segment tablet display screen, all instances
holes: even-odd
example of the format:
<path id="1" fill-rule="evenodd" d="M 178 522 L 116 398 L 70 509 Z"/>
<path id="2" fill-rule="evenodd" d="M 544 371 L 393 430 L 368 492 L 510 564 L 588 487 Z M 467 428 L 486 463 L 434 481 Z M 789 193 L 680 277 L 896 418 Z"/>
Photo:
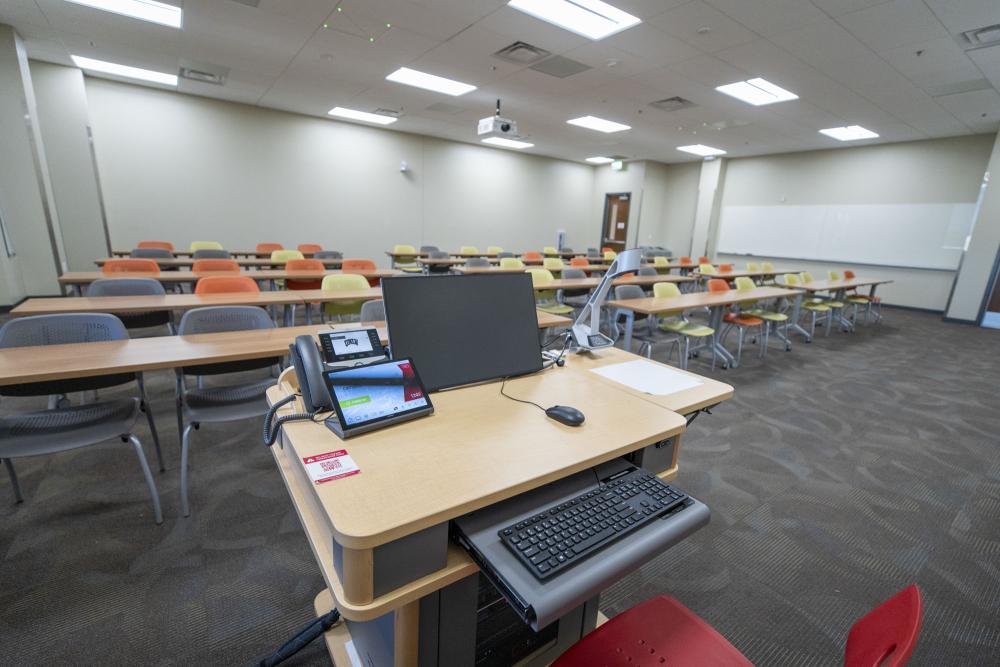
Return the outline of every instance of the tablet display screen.
<path id="1" fill-rule="evenodd" d="M 340 423 L 345 431 L 364 425 L 395 418 L 426 410 L 433 407 L 410 359 L 399 359 L 324 373 L 326 382 L 334 401 Z"/>

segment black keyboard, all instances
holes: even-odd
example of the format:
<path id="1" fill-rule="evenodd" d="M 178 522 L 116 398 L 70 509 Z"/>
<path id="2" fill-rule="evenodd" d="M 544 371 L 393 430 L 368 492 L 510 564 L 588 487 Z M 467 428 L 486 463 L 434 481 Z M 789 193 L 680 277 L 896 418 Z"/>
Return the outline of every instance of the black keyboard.
<path id="1" fill-rule="evenodd" d="M 582 560 L 591 553 L 665 515 L 679 511 L 695 502 L 685 494 L 644 469 L 636 468 L 611 477 L 594 490 L 498 531 L 502 541 L 528 568 L 539 579 L 544 580 Z"/>

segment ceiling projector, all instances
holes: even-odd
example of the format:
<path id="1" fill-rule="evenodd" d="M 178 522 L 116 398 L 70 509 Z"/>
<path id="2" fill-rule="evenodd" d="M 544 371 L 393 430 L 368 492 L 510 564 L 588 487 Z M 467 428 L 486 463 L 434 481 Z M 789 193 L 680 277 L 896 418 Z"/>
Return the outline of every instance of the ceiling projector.
<path id="1" fill-rule="evenodd" d="M 495 137 L 506 137 L 510 138 L 518 136 L 517 125 L 515 121 L 501 117 L 500 114 L 500 101 L 498 98 L 495 116 L 484 118 L 478 121 L 477 132 L 480 138 Z"/>

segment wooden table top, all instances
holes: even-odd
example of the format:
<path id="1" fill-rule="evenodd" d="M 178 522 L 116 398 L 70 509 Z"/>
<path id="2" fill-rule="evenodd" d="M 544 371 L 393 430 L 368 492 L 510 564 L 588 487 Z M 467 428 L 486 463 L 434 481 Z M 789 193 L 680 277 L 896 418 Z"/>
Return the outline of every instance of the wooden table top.
<path id="1" fill-rule="evenodd" d="M 11 315 L 20 317 L 33 315 L 48 314 L 93 312 L 98 313 L 117 313 L 171 310 L 186 310 L 209 306 L 221 306 L 242 305 L 261 306 L 295 304 L 299 305 L 305 303 L 296 291 L 283 291 L 265 291 L 257 293 L 223 293 L 199 295 L 191 294 L 179 294 L 128 296 L 30 298 L 20 304 L 11 311 Z"/>
<path id="2" fill-rule="evenodd" d="M 78 285 L 91 283 L 98 279 L 113 278 L 152 278 L 164 283 L 186 283 L 195 282 L 201 277 L 238 275 L 231 272 L 212 271 L 204 272 L 182 271 L 167 271 L 154 274 L 142 272 L 118 272 L 106 274 L 100 271 L 71 271 L 63 274 L 58 280 L 61 285 Z M 331 269 L 323 271 L 288 271 L 284 269 L 262 269 L 254 271 L 241 271 L 239 275 L 243 275 L 258 280 L 282 280 L 286 279 L 319 280 L 325 276 L 346 273 L 361 275 L 367 278 L 381 278 L 402 275 L 402 271 L 385 269 L 344 271 Z"/>
<path id="3" fill-rule="evenodd" d="M 644 276 L 622 277 L 613 280 L 613 286 L 625 285 L 649 286 L 658 283 L 671 283 L 694 282 L 695 279 L 686 276 L 664 275 Z M 535 286 L 535 289 L 543 290 L 550 289 L 592 289 L 597 287 L 603 279 L 599 277 L 591 277 L 580 279 L 557 279 L 544 285 Z"/>
<path id="4" fill-rule="evenodd" d="M 729 290 L 722 292 L 700 292 L 683 294 L 678 297 L 668 298 L 649 297 L 640 299 L 610 300 L 606 302 L 606 306 L 626 309 L 643 314 L 652 314 L 672 312 L 682 312 L 689 309 L 706 307 L 710 308 L 752 301 L 781 298 L 791 298 L 801 295 L 801 291 L 793 289 L 770 287 L 758 287 L 747 291 Z"/>
<path id="5" fill-rule="evenodd" d="M 382 292 L 380 287 L 373 287 L 371 288 L 352 290 L 323 290 L 319 289 L 309 290 L 295 290 L 293 291 L 303 303 L 329 303 L 358 301 L 377 300 L 382 298 Z"/>
<path id="6" fill-rule="evenodd" d="M 786 273 L 795 273 L 797 271 L 781 269 L 782 270 L 762 271 L 736 270 L 728 272 L 719 272 L 716 274 L 703 274 L 696 270 L 691 274 L 700 277 L 698 278 L 709 279 L 718 278 L 727 280 L 731 280 L 740 277 L 761 278 Z"/>
<path id="7" fill-rule="evenodd" d="M 240 256 L 243 257 L 255 257 L 265 259 L 269 259 L 271 255 L 271 251 L 261 252 L 254 250 L 226 250 L 234 257 Z M 173 254 L 177 257 L 191 257 L 194 251 L 187 249 L 174 249 Z M 131 250 L 119 249 L 113 249 L 112 254 L 116 257 L 127 257 L 131 255 Z M 304 258 L 311 258 L 313 254 L 312 252 L 303 252 Z M 291 250 L 296 248 L 285 248 Z"/>
<path id="8" fill-rule="evenodd" d="M 807 284 L 801 284 L 794 287 L 810 292 L 829 291 L 836 291 L 850 289 L 867 286 L 886 284 L 894 282 L 893 280 L 881 279 L 873 279 L 855 278 L 848 280 L 815 280 Z"/>
<path id="9" fill-rule="evenodd" d="M 277 262 L 267 258 L 259 258 L 233 257 L 232 260 L 242 267 L 265 267 L 282 266 L 285 262 Z M 161 269 L 170 268 L 181 268 L 193 266 L 194 259 L 190 257 L 176 257 L 171 259 L 165 258 L 149 258 L 157 262 Z M 343 259 L 327 258 L 318 259 L 327 267 L 338 267 L 343 263 Z M 102 266 L 112 259 L 122 259 L 119 257 L 113 258 L 99 258 L 94 261 L 97 266 Z"/>

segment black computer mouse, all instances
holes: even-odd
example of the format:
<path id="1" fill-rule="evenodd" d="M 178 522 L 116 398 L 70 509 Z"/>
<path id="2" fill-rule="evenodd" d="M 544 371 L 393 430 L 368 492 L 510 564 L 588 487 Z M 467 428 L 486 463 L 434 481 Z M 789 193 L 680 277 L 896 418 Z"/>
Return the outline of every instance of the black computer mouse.
<path id="1" fill-rule="evenodd" d="M 579 426 L 584 422 L 585 418 L 583 413 L 575 408 L 568 406 L 555 405 L 545 410 L 547 416 L 563 424 L 570 426 Z"/>

